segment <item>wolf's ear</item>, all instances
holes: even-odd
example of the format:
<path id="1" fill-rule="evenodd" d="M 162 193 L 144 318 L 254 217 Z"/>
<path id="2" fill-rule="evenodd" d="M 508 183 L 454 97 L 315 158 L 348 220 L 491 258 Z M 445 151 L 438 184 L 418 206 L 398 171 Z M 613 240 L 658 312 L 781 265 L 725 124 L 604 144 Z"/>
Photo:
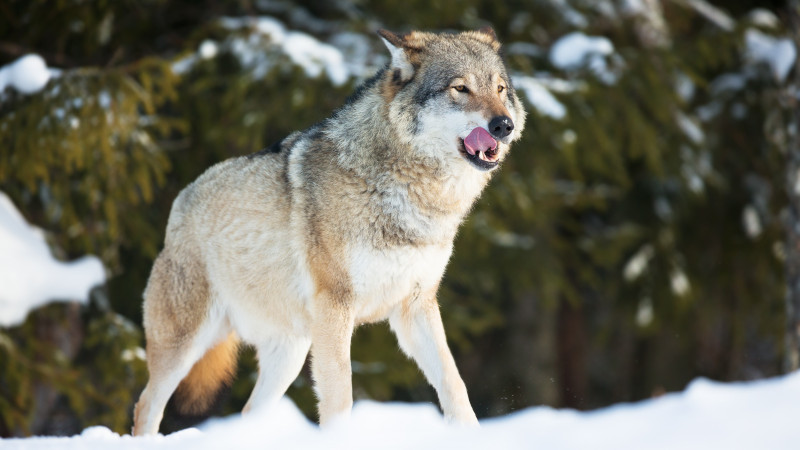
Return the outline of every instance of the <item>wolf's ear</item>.
<path id="1" fill-rule="evenodd" d="M 495 32 L 491 26 L 484 26 L 478 30 L 479 32 L 484 34 L 488 36 L 492 39 L 496 41 L 497 40 L 497 36 Z"/>
<path id="2" fill-rule="evenodd" d="M 476 31 L 484 38 L 480 40 L 482 40 L 491 46 L 495 51 L 499 51 L 501 45 L 499 41 L 495 32 L 491 26 L 485 26 Z"/>
<path id="3" fill-rule="evenodd" d="M 389 50 L 391 55 L 391 62 L 390 66 L 394 73 L 394 78 L 404 82 L 409 80 L 413 77 L 415 69 L 409 58 L 408 51 L 411 49 L 407 40 L 408 34 L 397 34 L 381 28 L 377 33 L 381 38 Z"/>

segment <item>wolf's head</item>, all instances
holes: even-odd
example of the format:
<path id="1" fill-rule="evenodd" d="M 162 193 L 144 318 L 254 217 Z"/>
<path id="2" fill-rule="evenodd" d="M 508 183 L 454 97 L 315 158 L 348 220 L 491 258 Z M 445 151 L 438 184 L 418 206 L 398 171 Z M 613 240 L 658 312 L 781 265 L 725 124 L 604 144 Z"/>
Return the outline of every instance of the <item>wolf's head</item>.
<path id="1" fill-rule="evenodd" d="M 504 63 L 499 53 L 500 45 L 491 28 L 452 34 L 436 34 L 416 31 L 405 34 L 397 34 L 384 30 L 377 31 L 391 52 L 390 73 L 384 78 L 383 95 L 389 106 L 390 119 L 400 139 L 425 156 L 458 164 L 468 163 L 474 168 L 485 171 L 493 170 L 508 152 L 509 144 L 520 137 L 525 118 L 525 112 L 512 86 Z"/>

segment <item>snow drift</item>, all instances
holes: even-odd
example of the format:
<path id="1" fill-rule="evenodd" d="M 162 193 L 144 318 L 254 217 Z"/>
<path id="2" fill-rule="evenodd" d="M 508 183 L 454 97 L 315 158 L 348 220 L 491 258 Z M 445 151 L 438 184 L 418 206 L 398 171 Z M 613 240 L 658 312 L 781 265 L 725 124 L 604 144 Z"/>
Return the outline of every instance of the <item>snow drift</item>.
<path id="1" fill-rule="evenodd" d="M 800 412 L 800 372 L 783 377 L 746 383 L 724 384 L 701 379 L 690 384 L 685 391 L 631 404 L 621 404 L 590 412 L 534 407 L 503 417 L 481 421 L 481 428 L 462 428 L 446 424 L 432 404 L 381 404 L 369 401 L 357 402 L 350 421 L 342 421 L 322 430 L 307 420 L 289 400 L 284 399 L 272 408 L 250 414 L 209 421 L 198 429 L 192 428 L 166 436 L 137 437 L 121 436 L 101 426 L 88 428 L 79 436 L 64 438 L 51 437 L 5 440 L 1 446 L 6 449 L 54 448 L 59 449 L 217 449 L 222 448 L 251 449 L 371 449 L 375 448 L 422 449 L 591 449 L 778 449 L 796 448 L 800 432 L 794 423 Z"/>

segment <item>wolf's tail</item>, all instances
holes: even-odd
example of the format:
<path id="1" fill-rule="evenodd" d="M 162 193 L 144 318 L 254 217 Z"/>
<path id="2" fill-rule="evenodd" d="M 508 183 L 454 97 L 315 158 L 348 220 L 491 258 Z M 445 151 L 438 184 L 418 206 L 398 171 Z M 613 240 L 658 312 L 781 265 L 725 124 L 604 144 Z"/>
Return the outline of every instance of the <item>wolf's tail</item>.
<path id="1" fill-rule="evenodd" d="M 208 411 L 213 405 L 216 399 L 217 393 L 222 386 L 230 383 L 234 377 L 238 358 L 239 338 L 232 332 L 228 338 L 211 349 L 199 360 L 195 363 L 188 375 L 181 381 L 175 393 L 175 406 L 180 413 L 190 415 L 199 415 Z"/>

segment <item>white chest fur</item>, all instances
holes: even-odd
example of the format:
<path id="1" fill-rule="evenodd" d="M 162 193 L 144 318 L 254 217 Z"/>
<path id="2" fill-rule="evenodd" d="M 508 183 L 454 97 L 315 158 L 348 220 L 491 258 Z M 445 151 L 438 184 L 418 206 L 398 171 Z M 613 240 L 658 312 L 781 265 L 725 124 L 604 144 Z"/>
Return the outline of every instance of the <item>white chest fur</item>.
<path id="1" fill-rule="evenodd" d="M 392 308 L 413 294 L 428 292 L 435 287 L 442 277 L 451 253 L 451 246 L 425 246 L 421 247 L 404 247 L 387 250 L 377 250 L 373 248 L 358 248 L 352 249 L 349 268 L 354 290 L 356 317 L 357 322 L 371 322 L 385 319 Z"/>

